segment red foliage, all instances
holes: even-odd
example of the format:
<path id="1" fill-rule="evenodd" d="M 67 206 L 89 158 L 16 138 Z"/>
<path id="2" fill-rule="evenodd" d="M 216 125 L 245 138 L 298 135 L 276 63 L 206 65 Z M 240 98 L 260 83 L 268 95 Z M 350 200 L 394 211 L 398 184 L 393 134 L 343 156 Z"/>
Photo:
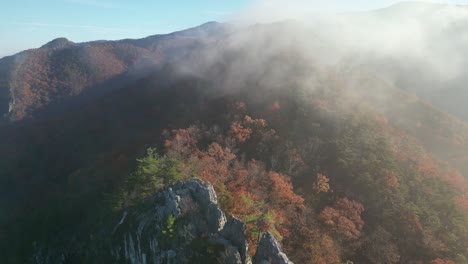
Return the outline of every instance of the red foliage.
<path id="1" fill-rule="evenodd" d="M 444 259 L 438 258 L 436 259 L 431 261 L 430 264 L 455 264 L 455 262 L 451 260 L 447 259 Z"/>
<path id="2" fill-rule="evenodd" d="M 236 122 L 234 122 L 231 126 L 229 131 L 229 135 L 233 138 L 234 138 L 237 143 L 243 143 L 249 139 L 252 132 L 252 129 L 243 127 L 240 123 Z"/>
<path id="3" fill-rule="evenodd" d="M 219 195 L 219 199 L 228 215 L 234 215 L 242 219 L 261 219 L 266 216 L 265 221 L 251 221 L 247 223 L 247 233 L 249 241 L 255 244 L 257 237 L 258 228 L 264 231 L 269 230 L 284 238 L 289 236 L 292 230 L 291 225 L 299 219 L 304 208 L 304 199 L 294 193 L 293 188 L 288 178 L 280 173 L 270 172 L 259 162 L 251 161 L 246 165 L 236 160 L 236 156 L 232 153 L 230 148 L 215 142 L 210 144 L 205 150 L 199 148 L 198 143 L 203 135 L 198 128 L 192 127 L 191 128 L 174 130 L 172 137 L 167 140 L 165 144 L 167 155 L 182 162 L 185 172 L 192 174 L 212 183 Z M 237 143 L 245 142 L 250 136 L 253 131 L 262 134 L 266 127 L 266 122 L 261 119 L 253 119 L 246 117 L 242 123 L 238 122 L 233 123 L 226 134 L 234 138 Z M 218 142 L 226 142 L 222 136 L 217 136 Z"/>
<path id="4" fill-rule="evenodd" d="M 203 180 L 209 181 L 215 186 L 225 181 L 229 177 L 230 173 L 229 166 L 232 160 L 233 160 L 237 157 L 233 154 L 232 154 L 229 148 L 224 148 L 216 143 L 212 143 L 208 148 L 206 152 L 199 152 L 198 157 L 192 157 L 191 162 L 197 166 L 199 175 Z"/>
<path id="5" fill-rule="evenodd" d="M 195 127 L 191 127 L 187 129 L 180 129 L 171 131 L 173 134 L 172 138 L 165 141 L 165 147 L 168 155 L 174 158 L 180 159 L 187 158 L 198 150 L 197 146 L 198 140 L 199 129 Z"/>
<path id="6" fill-rule="evenodd" d="M 280 174 L 275 172 L 271 172 L 268 174 L 271 185 L 271 190 L 272 191 L 268 192 L 270 200 L 273 205 L 279 205 L 286 209 L 286 208 L 291 209 L 295 209 L 299 210 L 304 209 L 304 199 L 301 197 L 295 194 L 292 188 L 292 185 L 286 176 Z"/>
<path id="7" fill-rule="evenodd" d="M 355 239 L 359 238 L 361 234 L 361 230 L 364 225 L 364 222 L 361 218 L 361 214 L 364 210 L 363 205 L 358 202 L 350 200 L 347 198 L 342 198 L 335 203 L 333 207 L 327 207 L 320 213 L 319 218 L 332 232 L 338 235 L 342 236 L 346 239 Z"/>

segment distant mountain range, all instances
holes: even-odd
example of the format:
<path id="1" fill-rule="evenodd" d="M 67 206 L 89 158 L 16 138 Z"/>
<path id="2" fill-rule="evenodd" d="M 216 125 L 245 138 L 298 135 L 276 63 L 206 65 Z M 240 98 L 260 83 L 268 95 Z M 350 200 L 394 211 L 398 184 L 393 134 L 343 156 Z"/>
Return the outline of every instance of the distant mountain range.
<path id="1" fill-rule="evenodd" d="M 317 33 L 318 41 L 324 45 L 337 46 L 336 41 L 345 49 L 355 50 L 361 53 L 357 58 L 364 64 L 395 81 L 400 88 L 413 92 L 444 110 L 468 121 L 468 110 L 464 99 L 468 97 L 467 78 L 463 71 L 468 67 L 468 57 L 463 48 L 468 44 L 468 8 L 464 6 L 452 6 L 419 2 L 405 2 L 371 12 L 343 14 L 335 27 L 318 28 L 310 26 L 311 34 Z M 108 89 L 114 89 L 127 80 L 145 75 L 145 71 L 170 63 L 203 46 L 210 42 L 221 39 L 234 29 L 226 24 L 211 22 L 194 28 L 165 35 L 156 35 L 141 39 L 128 39 L 117 41 L 99 41 L 83 43 L 75 43 L 63 38 L 56 39 L 37 49 L 33 49 L 0 59 L 0 115 L 9 120 L 19 120 L 36 115 L 53 106 L 48 112 L 63 111 L 63 107 L 80 104 L 84 98 L 90 98 L 103 93 Z M 401 23 L 409 26 L 404 28 L 400 27 Z"/>
<path id="2" fill-rule="evenodd" d="M 190 50 L 208 41 L 215 36 L 220 37 L 224 28 L 222 24 L 211 22 L 198 27 L 165 35 L 156 35 L 141 39 L 128 39 L 117 41 L 99 41 L 83 43 L 75 43 L 63 38 L 55 39 L 39 48 L 24 51 L 12 56 L 6 57 L 0 60 L 0 115 L 11 120 L 20 120 L 34 115 L 52 105 L 62 106 L 77 103 L 72 100 L 78 100 L 85 96 L 92 97 L 104 90 L 115 89 L 127 80 L 142 77 L 146 69 L 153 69 L 184 56 Z M 68 101 L 67 98 L 81 96 Z"/>

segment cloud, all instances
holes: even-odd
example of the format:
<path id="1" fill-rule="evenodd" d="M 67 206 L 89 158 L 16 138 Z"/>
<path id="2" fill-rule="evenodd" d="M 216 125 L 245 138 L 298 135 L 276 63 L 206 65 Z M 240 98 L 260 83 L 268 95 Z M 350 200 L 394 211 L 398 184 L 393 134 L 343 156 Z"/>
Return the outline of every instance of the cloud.
<path id="1" fill-rule="evenodd" d="M 387 88 L 395 86 L 415 93 L 426 98 L 438 91 L 459 85 L 466 90 L 468 61 L 468 8 L 449 5 L 408 2 L 369 12 L 349 13 L 337 14 L 329 3 L 325 4 L 313 0 L 309 1 L 261 0 L 252 5 L 249 9 L 230 18 L 235 23 L 234 32 L 193 55 L 189 61 L 185 60 L 178 66 L 181 72 L 208 78 L 215 78 L 216 86 L 229 91 L 257 85 L 278 89 L 286 87 L 305 87 L 312 90 L 332 86 L 344 87 L 351 103 L 365 101 L 368 94 L 373 94 L 381 103 L 382 109 L 392 110 L 391 95 L 386 94 Z"/>
<path id="2" fill-rule="evenodd" d="M 463 30 L 468 24 L 468 8 L 449 4 L 445 1 L 413 1 L 397 3 L 399 1 L 376 1 L 381 4 L 385 2 L 389 7 L 370 12 L 350 13 L 337 13 L 348 6 L 344 0 L 319 1 L 315 0 L 257 0 L 249 8 L 231 19 L 241 24 L 266 23 L 289 20 L 297 21 L 311 29 L 307 34 L 319 36 L 320 41 L 335 48 L 331 52 L 347 58 L 351 53 L 354 57 L 377 58 L 382 62 L 386 60 L 405 68 L 405 71 L 413 71 L 410 67 L 425 68 L 423 72 L 442 81 L 452 80 L 466 74 L 465 70 L 468 65 L 467 53 L 463 47 L 468 46 L 468 30 Z M 295 38 L 298 42 L 307 43 L 312 40 L 305 36 L 295 36 L 286 31 L 284 38 Z M 368 1 L 352 1 L 356 8 L 361 5 L 369 6 Z M 318 52 L 306 48 L 305 53 L 309 54 Z"/>

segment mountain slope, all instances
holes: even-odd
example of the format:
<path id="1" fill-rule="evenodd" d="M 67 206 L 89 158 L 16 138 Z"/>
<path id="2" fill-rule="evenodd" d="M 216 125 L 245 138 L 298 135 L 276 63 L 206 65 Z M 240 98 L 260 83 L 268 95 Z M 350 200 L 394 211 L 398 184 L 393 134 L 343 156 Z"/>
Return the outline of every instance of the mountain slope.
<path id="1" fill-rule="evenodd" d="M 13 120 L 19 120 L 31 116 L 36 112 L 51 104 L 59 104 L 63 106 L 71 103 L 67 99 L 88 92 L 87 96 L 92 98 L 110 89 L 114 89 L 126 80 L 144 75 L 146 69 L 161 66 L 181 56 L 189 50 L 217 35 L 221 34 L 225 29 L 223 25 L 212 22 L 199 27 L 165 35 L 158 35 L 136 40 L 106 41 L 100 41 L 76 44 L 65 39 L 56 39 L 37 49 L 29 50 L 0 60 L 0 115 L 5 116 Z"/>

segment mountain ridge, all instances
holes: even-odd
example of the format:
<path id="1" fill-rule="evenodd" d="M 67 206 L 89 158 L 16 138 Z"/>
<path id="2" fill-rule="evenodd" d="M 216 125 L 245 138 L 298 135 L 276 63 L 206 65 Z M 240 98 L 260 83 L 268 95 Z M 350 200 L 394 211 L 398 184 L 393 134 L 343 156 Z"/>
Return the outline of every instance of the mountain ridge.
<path id="1" fill-rule="evenodd" d="M 33 116 L 35 111 L 43 109 L 48 105 L 80 94 L 87 90 L 97 90 L 92 88 L 120 75 L 128 73 L 132 75 L 147 68 L 165 64 L 183 55 L 182 49 L 190 49 L 206 40 L 211 36 L 224 30 L 225 25 L 215 22 L 210 22 L 200 26 L 181 31 L 163 35 L 154 35 L 143 39 L 112 41 L 99 41 L 79 43 L 74 43 L 63 38 L 54 39 L 40 48 L 24 51 L 12 56 L 0 59 L 0 102 L 9 102 L 0 104 L 0 115 L 12 120 L 18 120 Z"/>

